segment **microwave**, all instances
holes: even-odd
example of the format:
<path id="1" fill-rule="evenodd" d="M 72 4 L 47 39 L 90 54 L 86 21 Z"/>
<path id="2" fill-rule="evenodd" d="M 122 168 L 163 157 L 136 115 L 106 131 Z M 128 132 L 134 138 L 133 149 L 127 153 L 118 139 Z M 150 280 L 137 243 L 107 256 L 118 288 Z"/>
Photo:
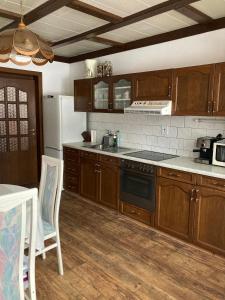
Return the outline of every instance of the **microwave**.
<path id="1" fill-rule="evenodd" d="M 219 141 L 214 143 L 213 146 L 213 151 L 212 164 L 214 165 L 221 166 L 225 167 L 225 139 Z"/>

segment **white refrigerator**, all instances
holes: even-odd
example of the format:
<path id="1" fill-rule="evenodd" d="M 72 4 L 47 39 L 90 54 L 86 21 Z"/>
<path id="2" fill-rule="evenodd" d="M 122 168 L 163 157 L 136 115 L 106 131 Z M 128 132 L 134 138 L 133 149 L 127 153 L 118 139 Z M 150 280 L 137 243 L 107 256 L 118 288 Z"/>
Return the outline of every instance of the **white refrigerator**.
<path id="1" fill-rule="evenodd" d="M 74 112 L 74 96 L 68 96 L 58 95 L 56 96 L 47 96 L 43 97 L 43 120 L 44 142 L 44 151 L 46 155 L 58 158 L 63 158 L 63 143 L 77 142 L 81 142 L 83 140 L 81 134 L 87 127 L 87 120 L 86 113 L 80 112 Z"/>

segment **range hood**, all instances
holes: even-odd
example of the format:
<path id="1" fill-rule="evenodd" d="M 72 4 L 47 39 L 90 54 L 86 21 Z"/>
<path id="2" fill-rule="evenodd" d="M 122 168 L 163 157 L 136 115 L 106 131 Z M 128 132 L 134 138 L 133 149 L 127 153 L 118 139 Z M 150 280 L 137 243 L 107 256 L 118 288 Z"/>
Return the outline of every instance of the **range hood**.
<path id="1" fill-rule="evenodd" d="M 171 115 L 172 109 L 172 101 L 170 100 L 162 100 L 158 101 L 134 101 L 130 107 L 124 108 L 124 113 L 136 113 L 140 114 L 157 115 Z"/>

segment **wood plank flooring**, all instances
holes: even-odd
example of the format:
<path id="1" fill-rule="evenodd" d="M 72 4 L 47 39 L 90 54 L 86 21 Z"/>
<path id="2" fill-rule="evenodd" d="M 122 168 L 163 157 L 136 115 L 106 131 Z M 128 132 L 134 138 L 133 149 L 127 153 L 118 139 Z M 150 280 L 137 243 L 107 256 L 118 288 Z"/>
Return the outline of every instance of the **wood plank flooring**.
<path id="1" fill-rule="evenodd" d="M 216 300 L 225 299 L 225 259 L 219 257 L 169 237 L 154 230 L 143 224 L 134 221 L 114 211 L 102 207 L 68 193 L 63 193 L 61 205 L 60 225 L 61 239 L 65 276 L 60 276 L 57 272 L 57 262 L 55 250 L 48 252 L 45 262 L 38 256 L 36 263 L 37 296 L 39 300 L 62 300 L 66 299 L 71 300 L 79 299 L 98 300 L 108 299 L 113 300 L 127 299 L 156 300 L 173 299 L 192 300 L 204 300 L 211 299 Z"/>

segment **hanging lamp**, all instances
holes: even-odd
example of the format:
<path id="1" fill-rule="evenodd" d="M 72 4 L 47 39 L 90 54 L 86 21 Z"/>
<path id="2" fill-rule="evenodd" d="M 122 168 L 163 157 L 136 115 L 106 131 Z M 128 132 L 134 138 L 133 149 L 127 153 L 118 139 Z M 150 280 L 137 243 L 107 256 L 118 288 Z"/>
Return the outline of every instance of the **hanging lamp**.
<path id="1" fill-rule="evenodd" d="M 20 1 L 21 8 L 21 20 L 16 29 L 11 29 L 3 31 L 0 35 L 0 62 L 5 63 L 11 61 L 18 65 L 27 65 L 32 62 L 36 65 L 42 66 L 48 62 L 53 62 L 54 55 L 53 51 L 48 43 L 43 39 L 33 32 L 29 30 L 26 26 L 23 21 L 22 6 L 22 0 Z"/>

